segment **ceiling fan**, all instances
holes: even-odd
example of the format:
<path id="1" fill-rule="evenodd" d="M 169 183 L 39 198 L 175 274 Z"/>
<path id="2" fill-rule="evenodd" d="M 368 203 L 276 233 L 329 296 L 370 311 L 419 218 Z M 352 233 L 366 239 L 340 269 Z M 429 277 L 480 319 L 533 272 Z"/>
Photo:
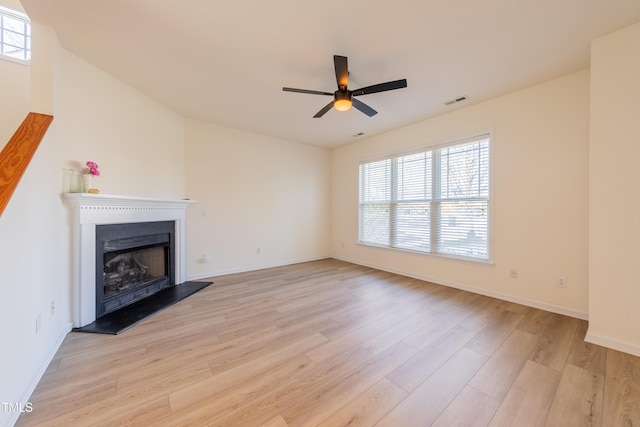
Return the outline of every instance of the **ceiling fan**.
<path id="1" fill-rule="evenodd" d="M 378 113 L 373 108 L 355 98 L 358 96 L 403 88 L 407 87 L 407 83 L 406 79 L 396 80 L 364 87 L 353 91 L 348 89 L 348 79 L 349 75 L 347 57 L 334 55 L 334 66 L 338 90 L 332 93 L 320 91 L 283 87 L 283 91 L 302 93 L 308 94 L 333 96 L 335 98 L 312 117 L 316 118 L 320 118 L 332 108 L 334 107 L 339 111 L 348 111 L 352 106 L 370 117 Z"/>

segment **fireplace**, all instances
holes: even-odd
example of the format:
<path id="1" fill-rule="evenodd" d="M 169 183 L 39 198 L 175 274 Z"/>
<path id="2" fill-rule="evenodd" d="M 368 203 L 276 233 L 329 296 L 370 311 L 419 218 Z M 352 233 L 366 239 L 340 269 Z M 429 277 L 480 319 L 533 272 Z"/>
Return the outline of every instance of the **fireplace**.
<path id="1" fill-rule="evenodd" d="M 72 296 L 73 326 L 79 328 L 94 322 L 97 318 L 169 286 L 186 283 L 186 210 L 195 200 L 170 200 L 100 194 L 66 193 L 62 197 L 73 209 L 73 289 Z"/>
<path id="2" fill-rule="evenodd" d="M 175 221 L 166 221 L 162 222 L 96 225 L 96 319 L 112 312 L 152 295 L 161 290 L 175 284 L 172 272 Z"/>

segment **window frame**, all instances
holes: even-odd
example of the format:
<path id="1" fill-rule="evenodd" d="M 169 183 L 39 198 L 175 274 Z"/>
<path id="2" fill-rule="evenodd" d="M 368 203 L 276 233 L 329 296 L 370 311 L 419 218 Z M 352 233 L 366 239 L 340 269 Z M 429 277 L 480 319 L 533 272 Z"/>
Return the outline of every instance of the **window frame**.
<path id="1" fill-rule="evenodd" d="M 29 65 L 31 60 L 31 52 L 32 30 L 30 18 L 25 13 L 8 8 L 0 5 L 0 59 L 6 61 L 24 65 Z M 6 31 L 20 35 L 25 37 L 25 47 L 15 46 L 9 43 L 5 43 L 4 38 L 5 29 L 3 22 L 5 17 L 23 22 L 25 26 L 25 32 L 15 32 L 17 31 L 7 29 Z M 14 46 L 19 51 L 23 52 L 26 58 L 22 58 L 1 53 L 4 51 L 4 46 Z"/>
<path id="2" fill-rule="evenodd" d="M 403 252 L 407 252 L 450 259 L 468 261 L 483 264 L 493 264 L 493 222 L 494 218 L 493 177 L 493 162 L 494 140 L 493 129 L 466 136 L 449 140 L 432 145 L 424 146 L 360 161 L 358 165 L 358 227 L 357 244 L 364 246 L 387 249 Z M 385 244 L 363 241 L 363 205 L 368 204 L 363 199 L 363 184 L 362 166 L 378 162 L 391 161 L 391 172 L 389 193 L 397 193 L 397 183 L 398 177 L 393 165 L 400 158 L 418 154 L 429 153 L 433 158 L 433 153 L 439 150 L 483 140 L 488 140 L 487 155 L 487 198 L 477 198 L 477 200 L 486 200 L 486 257 L 468 256 L 457 254 L 433 252 L 433 240 L 437 238 L 436 233 L 431 233 L 431 228 L 434 224 L 438 225 L 434 218 L 434 210 L 430 208 L 429 217 L 429 250 L 421 250 L 398 246 L 393 240 L 393 228 L 398 226 L 394 221 L 393 216 L 397 214 L 398 199 L 396 194 L 391 195 L 388 203 L 389 207 L 388 222 L 389 234 L 388 243 Z M 455 199 L 445 199 L 432 195 L 427 203 L 442 203 Z M 441 189 L 442 180 L 437 183 L 432 183 L 433 189 Z M 431 177 L 440 172 L 431 171 Z M 442 227 L 436 232 L 440 233 Z"/>

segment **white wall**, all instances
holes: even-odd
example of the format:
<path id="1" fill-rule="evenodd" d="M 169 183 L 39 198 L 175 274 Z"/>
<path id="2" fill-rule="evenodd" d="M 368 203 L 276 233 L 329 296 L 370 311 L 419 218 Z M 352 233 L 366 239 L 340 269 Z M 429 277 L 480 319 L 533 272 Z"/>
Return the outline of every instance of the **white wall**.
<path id="1" fill-rule="evenodd" d="M 0 402 L 26 403 L 37 382 L 71 325 L 71 244 L 70 209 L 64 204 L 61 195 L 63 187 L 63 168 L 90 160 L 98 162 L 103 175 L 99 179 L 99 187 L 107 193 L 183 199 L 185 192 L 184 141 L 184 121 L 181 117 L 60 47 L 51 32 L 43 28 L 38 38 L 34 38 L 34 53 L 44 46 L 50 59 L 39 68 L 37 60 L 33 62 L 34 86 L 30 85 L 28 78 L 0 64 L 0 91 L 9 88 L 15 92 L 15 104 L 27 109 L 35 98 L 38 105 L 52 105 L 54 120 L 0 220 L 0 293 L 0 322 L 2 326 L 2 349 L 0 353 Z M 19 414 L 0 411 L 0 425 L 10 425 Z M 17 128 L 3 112 L 0 116 L 0 125 Z M 41 317 L 41 331 L 36 335 L 36 317 Z M 18 115 L 23 119 L 27 112 L 20 111 Z M 30 93 L 36 87 L 39 93 Z"/>
<path id="2" fill-rule="evenodd" d="M 342 259 L 507 299 L 583 318 L 587 318 L 587 273 L 589 97 L 589 71 L 585 71 L 478 104 L 333 150 L 333 166 L 332 255 Z M 494 265 L 489 265 L 358 245 L 358 161 L 420 147 L 424 147 L 487 131 L 493 130 L 493 171 Z M 568 288 L 556 288 L 556 277 L 568 278 Z M 513 268 L 518 270 L 518 279 L 510 279 L 508 271 Z"/>
<path id="3" fill-rule="evenodd" d="M 94 183 L 102 193 L 152 197 L 183 198 L 185 193 L 184 136 L 184 122 L 181 116 L 136 91 L 67 51 L 63 51 L 59 72 L 61 77 L 59 92 L 55 97 L 56 109 L 56 123 L 60 133 L 60 148 L 66 154 L 64 167 L 82 167 L 87 160 L 99 163 L 101 174 Z"/>
<path id="4" fill-rule="evenodd" d="M 0 82 L 0 90 L 4 101 L 0 103 L 0 150 L 4 147 L 26 116 L 29 111 L 29 83 L 30 75 L 28 66 L 3 60 L 0 60 L 0 76 L 4 76 Z"/>
<path id="5" fill-rule="evenodd" d="M 592 48 L 590 171 L 589 288 L 590 298 L 589 303 L 590 323 L 588 337 L 590 341 L 625 351 L 640 356 L 640 276 L 636 267 L 640 258 L 640 247 L 637 241 L 640 234 L 640 201 L 638 197 L 640 181 L 640 126 L 638 101 L 640 92 L 640 23 L 592 41 Z"/>
<path id="6" fill-rule="evenodd" d="M 329 253 L 330 225 L 330 155 L 328 150 L 308 145 L 258 135 L 221 126 L 194 121 L 186 121 L 187 164 L 187 196 L 199 202 L 187 211 L 187 270 L 191 279 L 261 268 L 327 257 Z M 202 254 L 208 254 L 209 262 L 204 264 L 199 260 Z"/>

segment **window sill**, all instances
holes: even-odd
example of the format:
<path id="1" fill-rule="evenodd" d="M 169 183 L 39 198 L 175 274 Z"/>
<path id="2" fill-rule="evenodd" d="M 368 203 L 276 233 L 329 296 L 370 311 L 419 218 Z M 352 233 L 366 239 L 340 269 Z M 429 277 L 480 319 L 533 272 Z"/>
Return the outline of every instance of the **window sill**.
<path id="1" fill-rule="evenodd" d="M 478 264 L 491 265 L 495 265 L 491 256 L 487 259 L 476 258 L 472 257 L 468 257 L 456 255 L 449 255 L 433 253 L 402 248 L 391 247 L 382 245 L 378 245 L 359 241 L 356 244 L 360 246 L 375 248 L 399 252 L 403 252 L 408 253 L 428 256 L 448 260 L 459 261 L 472 262 Z"/>

